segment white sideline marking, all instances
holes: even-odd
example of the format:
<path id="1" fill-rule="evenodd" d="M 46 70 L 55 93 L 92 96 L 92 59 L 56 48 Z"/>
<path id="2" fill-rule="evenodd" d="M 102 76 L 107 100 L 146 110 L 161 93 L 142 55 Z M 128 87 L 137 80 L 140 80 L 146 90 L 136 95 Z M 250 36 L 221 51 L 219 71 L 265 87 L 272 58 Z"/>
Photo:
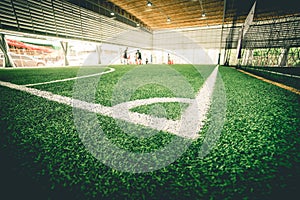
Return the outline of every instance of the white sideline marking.
<path id="1" fill-rule="evenodd" d="M 60 103 L 91 112 L 115 118 L 135 124 L 143 125 L 158 130 L 166 131 L 184 138 L 195 139 L 199 136 L 198 134 L 203 126 L 211 103 L 211 99 L 217 75 L 218 71 L 218 65 L 205 82 L 197 94 L 195 99 L 181 98 L 156 98 L 132 101 L 118 104 L 112 107 L 109 107 L 98 104 L 86 102 L 80 100 L 51 93 L 52 92 L 43 91 L 33 88 L 29 88 L 23 85 L 17 85 L 12 83 L 0 81 L 0 85 L 13 89 L 26 92 L 33 95 L 44 98 L 48 100 Z M 165 118 L 161 118 L 129 111 L 131 108 L 143 105 L 153 104 L 161 102 L 178 102 L 189 103 L 190 105 L 184 112 L 180 120 L 170 120 Z"/>
<path id="2" fill-rule="evenodd" d="M 45 82 L 30 84 L 22 85 L 28 87 L 40 85 L 55 83 L 68 81 L 73 80 L 79 79 L 92 77 L 101 75 L 110 73 L 115 71 L 115 69 L 113 68 L 108 68 L 111 70 L 103 72 L 89 75 L 77 77 L 70 78 L 58 80 L 56 80 Z"/>

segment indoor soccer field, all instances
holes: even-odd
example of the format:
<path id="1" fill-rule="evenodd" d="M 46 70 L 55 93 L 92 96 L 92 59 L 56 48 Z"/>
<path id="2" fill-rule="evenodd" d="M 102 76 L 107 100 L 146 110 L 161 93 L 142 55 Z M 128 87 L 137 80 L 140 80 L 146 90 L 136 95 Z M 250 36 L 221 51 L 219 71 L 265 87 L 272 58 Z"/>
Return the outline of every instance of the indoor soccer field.
<path id="1" fill-rule="evenodd" d="M 299 95 L 266 82 L 262 81 L 229 67 L 210 65 L 114 65 L 110 66 L 54 68 L 30 68 L 0 69 L 1 111 L 1 178 L 5 194 L 12 197 L 37 198 L 110 199 L 234 199 L 268 199 L 290 194 L 296 192 L 299 174 L 299 145 L 300 115 Z M 211 105 L 204 123 L 196 137 L 188 137 L 114 118 L 108 114 L 90 110 L 75 103 L 63 102 L 63 97 L 84 102 L 97 104 L 110 108 L 125 101 L 134 102 L 141 100 L 157 98 L 177 98 L 194 99 L 216 68 L 217 73 L 211 100 Z M 189 107 L 189 103 L 170 101 L 158 103 L 151 103 L 128 108 L 132 112 L 173 121 L 180 119 L 184 112 Z M 127 75 L 136 71 L 134 83 L 140 82 L 133 92 L 126 90 L 126 85 L 132 84 L 132 80 L 126 80 Z M 113 145 L 130 153 L 124 158 L 117 152 L 112 152 L 109 145 Z M 136 157 L 150 152 L 149 160 L 130 160 L 131 156 Z M 118 91 L 118 85 L 126 91 L 120 96 L 115 96 L 113 91 Z M 178 80 L 182 79 L 191 87 L 180 89 L 185 83 L 172 81 L 174 77 Z M 91 127 L 89 119 L 93 120 L 91 113 L 95 114 L 96 119 L 93 123 L 97 128 Z M 205 144 L 210 145 L 208 153 L 202 152 Z M 169 158 L 170 164 L 161 166 Z M 82 128 L 92 130 L 81 133 Z M 154 154 L 164 149 L 164 154 Z M 148 78 L 156 81 L 147 83 Z M 178 153 L 175 160 L 173 151 Z M 10 194 L 12 187 L 15 192 Z"/>
<path id="2" fill-rule="evenodd" d="M 7 200 L 168 200 L 269 200 L 296 199 L 300 194 L 300 20 L 300 3 L 294 0 L 89 0 L 0 0 L 0 199 Z"/>

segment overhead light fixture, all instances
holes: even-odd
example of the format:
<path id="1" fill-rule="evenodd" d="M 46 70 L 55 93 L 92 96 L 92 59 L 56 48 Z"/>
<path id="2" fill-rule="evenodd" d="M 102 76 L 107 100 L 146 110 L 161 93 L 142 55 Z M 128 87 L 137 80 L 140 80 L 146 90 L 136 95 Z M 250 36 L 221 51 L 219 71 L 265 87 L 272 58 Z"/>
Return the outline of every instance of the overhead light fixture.
<path id="1" fill-rule="evenodd" d="M 110 12 L 111 19 L 116 19 L 116 14 L 114 12 Z"/>
<path id="2" fill-rule="evenodd" d="M 153 5 L 152 2 L 149 1 L 148 0 L 146 5 L 149 7 L 151 7 Z"/>
<path id="3" fill-rule="evenodd" d="M 201 16 L 200 20 L 201 19 L 206 19 L 206 14 L 203 7 L 203 3 L 202 0 L 199 0 L 200 5 L 202 13 Z"/>
<path id="4" fill-rule="evenodd" d="M 201 19 L 206 19 L 207 17 L 206 18 L 206 14 L 203 10 L 202 12 L 200 20 Z"/>

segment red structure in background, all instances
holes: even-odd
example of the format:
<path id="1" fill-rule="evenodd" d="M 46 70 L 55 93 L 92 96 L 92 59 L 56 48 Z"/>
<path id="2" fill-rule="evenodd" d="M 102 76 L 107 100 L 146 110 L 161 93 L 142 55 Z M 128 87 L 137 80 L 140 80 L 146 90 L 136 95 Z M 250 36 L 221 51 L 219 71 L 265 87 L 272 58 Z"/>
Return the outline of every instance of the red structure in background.
<path id="1" fill-rule="evenodd" d="M 168 64 L 171 65 L 173 64 L 173 60 L 168 60 Z"/>
<path id="2" fill-rule="evenodd" d="M 10 39 L 6 39 L 7 42 L 9 46 L 18 48 L 23 49 L 31 50 L 34 51 L 34 50 L 39 51 L 46 53 L 52 53 L 53 51 L 53 49 L 45 47 L 38 46 L 36 45 L 28 44 L 18 41 Z"/>
<path id="3" fill-rule="evenodd" d="M 172 65 L 173 64 L 173 60 L 171 58 L 169 52 L 168 55 L 168 65 Z"/>

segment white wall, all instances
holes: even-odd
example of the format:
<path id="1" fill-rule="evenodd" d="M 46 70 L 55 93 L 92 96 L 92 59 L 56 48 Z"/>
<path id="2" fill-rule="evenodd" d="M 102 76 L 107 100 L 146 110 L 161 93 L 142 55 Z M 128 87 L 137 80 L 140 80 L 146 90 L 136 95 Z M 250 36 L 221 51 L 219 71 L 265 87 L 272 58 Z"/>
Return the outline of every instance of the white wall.
<path id="1" fill-rule="evenodd" d="M 137 50 L 141 51 L 144 64 L 147 57 L 150 62 L 153 39 L 152 34 L 141 30 L 138 28 L 135 29 L 131 29 L 122 31 L 118 34 L 113 34 L 108 37 L 101 43 L 92 43 L 80 41 L 77 42 L 77 51 L 81 51 L 83 46 L 90 44 L 92 44 L 93 48 L 92 52 L 84 58 L 83 65 L 95 65 L 100 64 L 104 65 L 115 64 L 124 64 L 124 60 L 122 58 L 123 53 L 126 48 L 128 48 L 128 54 L 130 57 L 130 63 L 133 64 L 135 63 L 135 54 Z M 73 42 L 68 42 L 71 44 Z"/>
<path id="2" fill-rule="evenodd" d="M 219 50 L 220 47 L 221 29 L 220 25 L 215 27 L 211 27 L 192 29 L 183 29 L 164 31 L 158 31 L 154 32 L 153 37 L 153 47 L 154 51 L 155 62 L 160 63 L 167 63 L 167 56 L 168 52 L 174 60 L 174 63 L 181 63 L 204 64 L 217 64 L 218 60 Z"/>

